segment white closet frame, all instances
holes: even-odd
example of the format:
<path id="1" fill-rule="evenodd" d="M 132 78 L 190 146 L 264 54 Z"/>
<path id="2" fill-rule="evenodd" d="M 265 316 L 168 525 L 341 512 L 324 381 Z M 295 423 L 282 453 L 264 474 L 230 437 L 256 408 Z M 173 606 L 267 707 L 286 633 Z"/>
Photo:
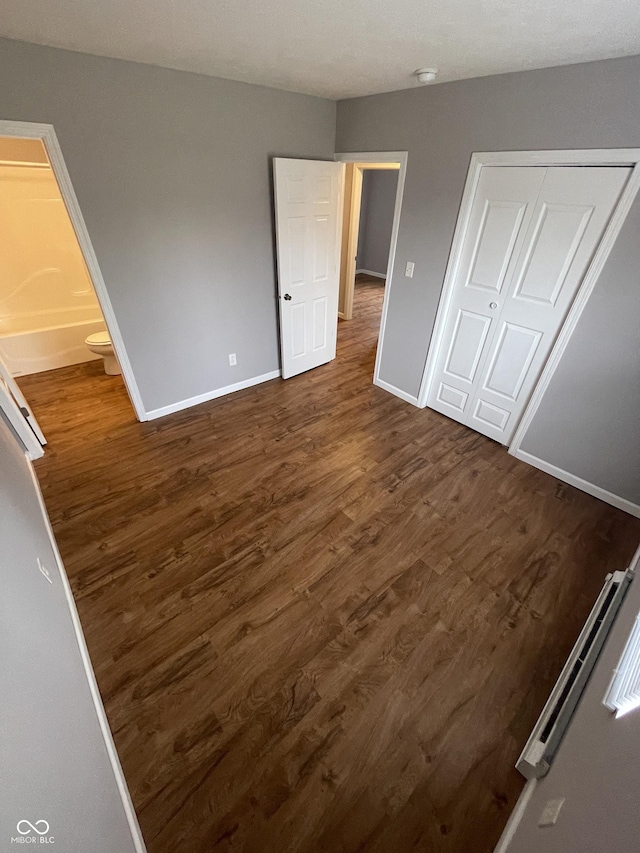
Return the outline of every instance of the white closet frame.
<path id="1" fill-rule="evenodd" d="M 425 408 L 434 376 L 438 354 L 443 341 L 445 327 L 468 229 L 471 211 L 481 172 L 484 167 L 545 166 L 630 166 L 632 171 L 574 300 L 518 425 L 508 449 L 510 454 L 518 456 L 522 442 L 564 353 L 640 187 L 640 148 L 626 149 L 591 149 L 552 151 L 486 152 L 472 154 L 457 221 L 434 327 L 418 397 L 418 407 Z"/>

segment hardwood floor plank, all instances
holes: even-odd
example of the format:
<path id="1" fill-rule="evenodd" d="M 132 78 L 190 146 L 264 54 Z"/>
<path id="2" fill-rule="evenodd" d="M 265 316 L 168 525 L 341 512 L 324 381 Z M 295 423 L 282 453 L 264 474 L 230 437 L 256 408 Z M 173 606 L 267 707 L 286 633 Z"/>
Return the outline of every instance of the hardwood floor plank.
<path id="1" fill-rule="evenodd" d="M 487 853 L 492 850 L 524 783 L 513 765 L 608 571 L 626 566 L 640 536 L 640 522 L 509 456 L 504 448 L 431 410 L 417 410 L 371 384 L 384 283 L 364 276 L 356 286 L 354 321 L 340 323 L 337 360 L 289 381 L 276 380 L 152 422 L 137 424 L 120 378 L 105 376 L 96 362 L 19 379 L 50 443 L 36 468 L 76 599 L 105 706 L 150 853 L 356 853 Z"/>

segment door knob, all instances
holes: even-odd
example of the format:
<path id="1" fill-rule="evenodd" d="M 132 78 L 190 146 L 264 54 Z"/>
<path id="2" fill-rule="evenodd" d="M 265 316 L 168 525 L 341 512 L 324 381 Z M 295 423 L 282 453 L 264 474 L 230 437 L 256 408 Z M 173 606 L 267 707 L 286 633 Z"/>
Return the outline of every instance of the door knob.
<path id="1" fill-rule="evenodd" d="M 290 301 L 292 299 L 291 295 L 287 294 L 285 294 L 283 298 L 285 299 L 283 300 Z"/>
<path id="2" fill-rule="evenodd" d="M 492 309 L 494 309 L 498 307 L 498 304 L 495 302 L 491 302 L 489 306 Z"/>

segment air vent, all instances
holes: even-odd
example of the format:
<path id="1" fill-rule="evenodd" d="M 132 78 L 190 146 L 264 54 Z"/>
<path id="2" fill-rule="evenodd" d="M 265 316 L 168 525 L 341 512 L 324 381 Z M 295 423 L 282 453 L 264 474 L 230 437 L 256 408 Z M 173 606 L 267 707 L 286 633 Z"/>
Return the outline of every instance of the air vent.
<path id="1" fill-rule="evenodd" d="M 516 764 L 516 768 L 527 778 L 540 778 L 547 773 L 563 735 L 573 714 L 610 629 L 633 575 L 631 571 L 618 571 L 609 575 L 551 694 Z"/>

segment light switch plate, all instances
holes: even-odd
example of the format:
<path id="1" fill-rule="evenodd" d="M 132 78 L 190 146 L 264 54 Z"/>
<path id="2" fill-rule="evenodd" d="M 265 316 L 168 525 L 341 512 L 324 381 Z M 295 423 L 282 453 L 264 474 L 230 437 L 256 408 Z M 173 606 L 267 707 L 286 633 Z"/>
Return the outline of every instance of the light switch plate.
<path id="1" fill-rule="evenodd" d="M 562 807 L 565 801 L 565 798 L 560 798 L 547 801 L 538 822 L 538 827 L 546 827 L 555 825 Z"/>
<path id="2" fill-rule="evenodd" d="M 405 272 L 405 276 L 411 278 L 413 277 L 414 269 L 415 265 L 414 262 L 407 262 L 406 265 Z"/>

